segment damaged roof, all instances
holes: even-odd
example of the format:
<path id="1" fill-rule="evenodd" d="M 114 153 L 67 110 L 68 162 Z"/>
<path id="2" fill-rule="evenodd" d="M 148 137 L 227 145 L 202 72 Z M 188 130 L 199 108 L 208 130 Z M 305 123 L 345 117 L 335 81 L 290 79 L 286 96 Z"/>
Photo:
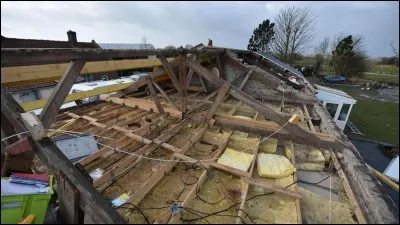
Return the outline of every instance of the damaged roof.
<path id="1" fill-rule="evenodd" d="M 398 209 L 388 195 L 383 194 L 381 184 L 370 172 L 355 148 L 337 126 L 328 113 L 316 99 L 315 88 L 302 76 L 297 77 L 299 85 L 290 84 L 281 67 L 267 66 L 270 61 L 266 58 L 258 59 L 252 52 L 205 47 L 200 50 L 190 50 L 184 54 L 178 50 L 158 52 L 152 51 L 85 51 L 73 50 L 74 57 L 91 56 L 111 57 L 107 54 L 125 55 L 130 54 L 158 54 L 162 66 L 154 70 L 149 76 L 141 78 L 126 89 L 110 95 L 103 95 L 100 102 L 64 110 L 58 114 L 51 128 L 62 133 L 91 133 L 101 149 L 79 161 L 88 173 L 98 169 L 104 170 L 102 175 L 93 181 L 94 188 L 104 199 L 114 199 L 125 194 L 129 197 L 126 204 L 117 207 L 117 212 L 128 223 L 330 223 L 369 223 L 398 222 Z M 285 160 L 297 169 L 283 177 L 266 177 L 259 171 L 273 163 L 263 165 L 258 162 L 259 154 L 271 154 Z M 328 217 L 331 208 L 327 199 L 311 189 L 307 190 L 299 186 L 300 182 L 317 185 L 334 195 L 333 207 L 334 216 Z M 235 154 L 244 156 L 225 164 L 220 160 L 222 156 L 234 158 Z M 325 180 L 331 177 L 333 186 L 316 179 L 317 174 Z M 299 179 L 296 171 L 310 171 L 310 176 L 304 175 Z M 169 63 L 163 54 L 178 55 Z M 235 166 L 236 161 L 246 164 L 245 168 Z M 57 54 L 53 51 L 38 54 Z M 9 57 L 5 64 L 14 62 Z M 293 121 L 293 114 L 300 120 Z M 243 157 L 250 159 L 243 163 Z M 50 59 L 43 57 L 43 62 Z"/>

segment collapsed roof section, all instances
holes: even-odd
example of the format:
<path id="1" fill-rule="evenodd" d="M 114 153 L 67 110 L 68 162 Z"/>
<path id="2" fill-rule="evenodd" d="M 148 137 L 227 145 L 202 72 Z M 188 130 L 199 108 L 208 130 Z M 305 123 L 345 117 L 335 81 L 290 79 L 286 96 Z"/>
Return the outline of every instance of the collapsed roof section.
<path id="1" fill-rule="evenodd" d="M 46 49 L 29 51 L 21 50 L 2 49 L 2 66 L 20 65 L 24 63 L 35 64 L 58 63 L 74 60 L 94 61 L 107 59 L 111 57 L 157 55 L 162 65 L 146 77 L 141 78 L 130 86 L 115 94 L 101 97 L 104 101 L 93 106 L 82 106 L 58 115 L 52 128 L 61 130 L 70 129 L 75 132 L 92 133 L 103 147 L 79 162 L 88 171 L 98 168 L 104 169 L 104 174 L 93 183 L 106 198 L 127 192 L 130 198 L 129 203 L 145 208 L 163 200 L 182 200 L 181 206 L 189 207 L 198 200 L 193 199 L 201 188 L 209 191 L 216 187 L 209 186 L 209 175 L 213 174 L 222 183 L 227 182 L 232 184 L 228 193 L 240 207 L 231 213 L 239 216 L 236 220 L 239 224 L 244 212 L 249 207 L 246 203 L 247 195 L 255 196 L 257 191 L 249 189 L 249 185 L 270 189 L 288 196 L 292 196 L 296 214 L 289 222 L 301 223 L 299 196 L 296 188 L 283 189 L 287 186 L 257 177 L 255 156 L 248 170 L 244 171 L 222 165 L 216 161 L 228 147 L 241 151 L 250 150 L 250 155 L 257 156 L 264 137 L 273 137 L 283 143 L 287 152 L 291 152 L 293 164 L 302 163 L 295 161 L 296 151 L 300 151 L 299 145 L 311 146 L 329 154 L 340 177 L 359 223 L 392 223 L 398 221 L 398 213 L 396 207 L 367 167 L 355 148 L 335 124 L 315 97 L 315 89 L 304 77 L 296 76 L 296 80 L 290 79 L 291 71 L 253 52 L 204 47 L 201 49 L 179 50 L 88 50 L 70 49 L 52 50 Z M 172 196 L 157 194 L 167 191 L 168 183 L 180 178 L 180 172 L 184 170 L 179 163 L 185 161 L 201 172 L 194 183 L 190 185 L 186 184 L 182 193 L 171 185 L 169 190 Z M 172 223 L 191 221 L 175 215 L 166 221 L 160 219 L 169 217 L 167 212 L 159 212 L 151 216 L 159 221 Z M 245 182 L 244 188 L 240 187 L 240 180 L 229 180 L 219 172 L 224 171 Z M 301 120 L 299 124 L 288 123 L 293 114 L 300 114 Z M 135 213 L 126 216 L 136 222 L 141 222 Z M 296 180 L 295 174 L 289 183 L 281 181 L 286 185 Z M 123 215 L 130 210 L 117 209 Z M 340 152 L 344 157 L 336 158 L 336 152 Z M 164 57 L 176 56 L 171 62 Z M 207 154 L 201 154 L 197 148 L 202 148 Z M 168 91 L 165 87 L 174 87 Z M 243 196 L 235 195 L 239 191 Z"/>

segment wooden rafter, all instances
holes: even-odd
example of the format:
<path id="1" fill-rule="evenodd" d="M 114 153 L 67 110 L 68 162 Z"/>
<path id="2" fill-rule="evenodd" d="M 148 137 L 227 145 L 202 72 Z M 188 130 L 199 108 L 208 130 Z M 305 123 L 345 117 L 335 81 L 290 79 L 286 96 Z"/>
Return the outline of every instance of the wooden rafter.
<path id="1" fill-rule="evenodd" d="M 180 104 L 181 111 L 184 115 L 186 113 L 187 109 L 187 81 L 186 66 L 185 61 L 186 63 L 186 55 L 184 54 L 180 54 L 179 59 L 179 79 L 181 87 L 181 94 L 180 92 L 181 98 L 181 106 Z"/>
<path id="2" fill-rule="evenodd" d="M 163 66 L 166 72 L 170 78 L 173 83 L 175 87 L 178 90 L 179 94 L 182 90 L 182 87 L 174 71 L 172 66 L 170 64 L 166 59 L 165 57 L 161 56 L 160 55 L 159 59 Z"/>
<path id="3" fill-rule="evenodd" d="M 204 121 L 205 124 L 209 124 L 208 123 L 214 115 L 219 105 L 222 101 L 225 96 L 228 92 L 230 88 L 230 85 L 227 83 L 226 83 L 219 88 L 217 96 L 210 108 L 210 109 L 207 114 Z"/>
<path id="4" fill-rule="evenodd" d="M 116 212 L 99 194 L 82 174 L 68 159 L 54 143 L 51 139 L 47 137 L 39 141 L 35 140 L 31 137 L 28 137 L 29 142 L 41 160 L 54 170 L 58 170 L 65 174 L 71 182 L 78 190 L 80 193 L 80 207 L 85 210 L 85 212 L 89 211 L 102 221 L 108 223 L 119 223 L 123 224 L 126 222 Z M 24 112 L 22 108 L 18 107 L 18 103 L 2 88 L 1 101 L 2 106 L 1 109 L 5 114 L 9 120 L 13 121 L 14 126 L 17 128 L 18 132 L 28 131 L 27 130 L 20 120 L 18 114 Z"/>
<path id="5" fill-rule="evenodd" d="M 325 140 L 320 138 L 296 125 L 290 123 L 283 117 L 278 113 L 262 104 L 250 96 L 233 86 L 229 90 L 229 92 L 232 96 L 253 108 L 280 125 L 285 127 L 291 134 L 307 142 L 312 146 L 319 147 L 325 144 L 337 147 L 342 149 L 347 146 L 337 140 L 333 141 L 329 140 Z M 219 87 L 223 85 L 226 81 L 212 75 L 210 71 L 200 65 L 187 61 L 187 65 L 191 68 L 198 74 L 202 76 L 210 82 Z"/>
<path id="6" fill-rule="evenodd" d="M 165 99 L 178 110 L 179 110 L 178 106 L 173 102 L 167 94 L 157 83 L 158 82 L 154 82 L 153 80 L 153 85 L 157 88 Z"/>
<path id="7" fill-rule="evenodd" d="M 83 60 L 77 60 L 71 62 L 67 68 L 64 74 L 53 91 L 42 111 L 39 117 L 42 122 L 44 129 L 50 128 L 50 127 L 54 120 L 61 106 L 65 100 L 72 86 L 75 82 L 82 69 L 86 62 Z"/>
<path id="8" fill-rule="evenodd" d="M 146 77 L 147 81 L 148 87 L 149 88 L 154 101 L 157 107 L 159 113 L 163 115 L 165 115 L 165 112 L 155 91 L 153 86 L 152 81 L 149 77 Z"/>

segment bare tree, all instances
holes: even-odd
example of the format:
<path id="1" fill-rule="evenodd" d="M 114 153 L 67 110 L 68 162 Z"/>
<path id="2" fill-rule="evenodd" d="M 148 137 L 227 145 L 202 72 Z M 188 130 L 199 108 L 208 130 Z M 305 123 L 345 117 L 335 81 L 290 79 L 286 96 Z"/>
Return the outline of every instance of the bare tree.
<path id="1" fill-rule="evenodd" d="M 330 41 L 329 37 L 325 37 L 323 41 L 321 42 L 319 46 L 315 48 L 315 54 L 316 62 L 314 70 L 314 74 L 318 75 L 324 63 L 327 53 Z"/>
<path id="2" fill-rule="evenodd" d="M 396 49 L 394 45 L 394 43 L 395 42 L 391 41 L 391 46 L 392 50 L 396 57 L 399 57 L 398 51 L 399 53 L 398 48 Z"/>
<path id="3" fill-rule="evenodd" d="M 169 45 L 164 48 L 166 49 L 178 49 L 176 47 L 172 45 Z"/>
<path id="4" fill-rule="evenodd" d="M 193 46 L 189 44 L 188 43 L 185 47 L 185 49 L 189 49 L 193 48 Z"/>
<path id="5" fill-rule="evenodd" d="M 292 6 L 281 10 L 277 16 L 275 20 L 275 39 L 273 45 L 273 50 L 276 55 L 283 61 L 291 64 L 293 63 L 295 54 L 300 54 L 304 52 L 308 47 L 314 36 L 314 25 L 316 17 L 311 12 L 309 8 L 300 8 Z"/>
<path id="6" fill-rule="evenodd" d="M 148 49 L 148 45 L 146 37 L 143 37 L 142 39 L 142 43 L 141 43 L 144 49 Z"/>

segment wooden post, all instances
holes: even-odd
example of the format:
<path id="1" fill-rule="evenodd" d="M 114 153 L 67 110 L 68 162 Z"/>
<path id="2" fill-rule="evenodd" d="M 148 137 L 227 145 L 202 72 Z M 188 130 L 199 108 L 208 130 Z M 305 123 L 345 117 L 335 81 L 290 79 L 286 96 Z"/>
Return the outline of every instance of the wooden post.
<path id="1" fill-rule="evenodd" d="M 147 79 L 147 83 L 149 88 L 154 101 L 160 114 L 163 115 L 165 115 L 165 112 L 161 104 L 155 91 L 151 80 L 150 77 L 147 76 L 146 79 Z"/>
<path id="2" fill-rule="evenodd" d="M 33 140 L 32 137 L 28 137 L 29 142 L 33 148 L 35 153 L 39 156 L 40 160 L 48 165 L 48 167 L 54 170 L 59 170 L 66 175 L 66 176 L 79 191 L 82 198 L 82 204 L 86 205 L 99 219 L 107 223 L 119 223 L 124 224 L 125 222 L 122 218 L 101 196 L 87 179 L 83 176 L 54 143 L 50 138 L 45 138 L 39 141 Z M 7 98 L 8 92 L 2 88 L 1 110 L 15 127 L 18 132 L 25 132 L 27 130 L 19 119 L 19 114 L 24 112 L 22 108 L 17 106 L 18 104 L 12 97 Z"/>
<path id="3" fill-rule="evenodd" d="M 157 83 L 157 82 L 152 81 L 153 84 L 160 92 L 167 100 L 167 101 L 177 109 L 179 110 L 178 106 L 174 103 L 164 91 Z"/>
<path id="4" fill-rule="evenodd" d="M 179 78 L 182 89 L 181 94 L 181 111 L 183 116 L 186 113 L 187 109 L 187 85 L 186 85 L 187 83 L 186 78 L 187 80 L 186 73 L 186 55 L 184 54 L 180 54 L 179 59 L 180 63 L 179 64 Z"/>
<path id="5" fill-rule="evenodd" d="M 82 69 L 85 64 L 85 60 L 78 60 L 74 61 L 72 60 L 67 69 L 50 96 L 39 117 L 43 124 L 44 129 L 49 129 L 54 120 L 58 112 L 69 92 L 76 79 L 79 75 Z"/>
<path id="6" fill-rule="evenodd" d="M 338 140 L 330 141 L 322 139 L 318 137 L 314 134 L 305 130 L 298 126 L 293 124 L 287 123 L 287 119 L 282 116 L 278 113 L 262 104 L 258 101 L 252 97 L 237 88 L 233 86 L 229 89 L 229 92 L 232 96 L 258 111 L 265 116 L 282 126 L 285 125 L 285 129 L 295 136 L 308 142 L 309 142 L 309 145 L 317 147 L 322 147 L 323 144 L 330 144 L 334 148 L 342 149 L 346 147 L 343 143 Z M 203 77 L 216 86 L 220 87 L 227 82 L 219 78 L 212 75 L 210 71 L 200 65 L 187 61 L 186 64 L 191 68 L 198 74 Z"/>
<path id="7" fill-rule="evenodd" d="M 166 59 L 164 56 L 160 56 L 159 59 L 162 64 L 163 64 L 164 68 L 174 85 L 176 89 L 180 92 L 182 91 L 182 88 L 176 76 L 172 66 L 171 65 Z"/>
<path id="8" fill-rule="evenodd" d="M 227 83 L 225 83 L 225 84 L 221 86 L 219 90 L 216 98 L 209 111 L 208 112 L 204 121 L 204 123 L 208 124 L 208 123 L 214 115 L 218 107 L 222 100 L 225 96 L 229 90 L 230 89 L 230 85 Z"/>

